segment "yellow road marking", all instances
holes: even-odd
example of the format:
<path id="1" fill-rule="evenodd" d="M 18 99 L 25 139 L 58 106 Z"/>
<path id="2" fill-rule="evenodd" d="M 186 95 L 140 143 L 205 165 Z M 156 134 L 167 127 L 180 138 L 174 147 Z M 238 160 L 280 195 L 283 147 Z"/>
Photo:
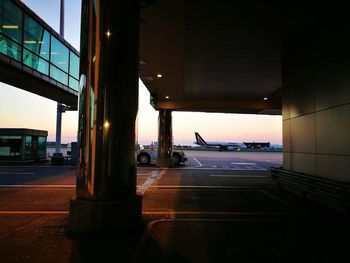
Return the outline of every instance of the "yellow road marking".
<path id="1" fill-rule="evenodd" d="M 288 215 L 292 213 L 288 212 L 240 212 L 238 211 L 228 212 L 212 211 L 214 212 L 206 211 L 145 211 L 141 214 L 146 215 Z M 69 214 L 69 211 L 0 211 L 0 215 L 13 214 L 61 214 L 65 215 Z"/>
<path id="2" fill-rule="evenodd" d="M 146 211 L 142 213 L 145 215 L 288 215 L 292 213 L 280 212 L 237 212 L 239 211 L 233 212 L 219 212 L 199 211 L 168 211 Z"/>
<path id="3" fill-rule="evenodd" d="M 66 211 L 0 211 L 0 215 L 9 214 L 67 214 L 70 212 Z"/>

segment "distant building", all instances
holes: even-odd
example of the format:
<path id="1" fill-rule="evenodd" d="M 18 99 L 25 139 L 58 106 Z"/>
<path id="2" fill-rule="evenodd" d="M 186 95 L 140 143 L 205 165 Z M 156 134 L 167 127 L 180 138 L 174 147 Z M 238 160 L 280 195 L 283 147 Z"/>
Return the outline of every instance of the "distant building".
<path id="1" fill-rule="evenodd" d="M 270 146 L 270 142 L 243 142 L 243 143 L 247 148 L 252 149 L 262 149 L 269 148 Z"/>
<path id="2" fill-rule="evenodd" d="M 50 142 L 52 141 L 50 141 L 46 143 L 47 148 L 55 148 L 56 146 L 56 142 L 54 141 Z M 68 147 L 68 143 L 61 143 L 60 147 L 62 148 L 66 148 Z"/>
<path id="3" fill-rule="evenodd" d="M 0 161 L 34 161 L 44 159 L 46 159 L 46 144 L 48 131 L 19 128 L 0 128 Z"/>

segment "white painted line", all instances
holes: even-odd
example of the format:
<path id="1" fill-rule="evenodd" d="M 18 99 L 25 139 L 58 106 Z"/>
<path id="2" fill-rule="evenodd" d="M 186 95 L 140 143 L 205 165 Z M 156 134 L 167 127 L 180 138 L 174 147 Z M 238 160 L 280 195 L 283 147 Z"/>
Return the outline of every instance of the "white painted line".
<path id="1" fill-rule="evenodd" d="M 153 172 L 152 171 L 150 178 L 145 181 L 143 185 L 138 188 L 138 192 L 142 195 L 148 190 L 155 181 L 163 175 L 164 171 L 158 170 Z"/>
<path id="2" fill-rule="evenodd" d="M 226 175 L 212 174 L 214 175 L 210 175 L 208 176 L 215 177 L 225 177 L 240 178 L 266 178 L 269 176 L 265 176 L 251 175 Z"/>
<path id="3" fill-rule="evenodd" d="M 77 186 L 72 184 L 70 185 L 42 185 L 24 184 L 18 184 L 14 185 L 0 185 L 0 188 L 74 188 Z"/>
<path id="4" fill-rule="evenodd" d="M 198 161 L 199 160 L 194 157 L 192 157 L 198 164 L 199 166 L 197 167 L 201 167 L 203 165 Z"/>
<path id="5" fill-rule="evenodd" d="M 241 162 L 231 162 L 231 164 L 238 165 L 256 165 L 256 163 Z"/>
<path id="6" fill-rule="evenodd" d="M 76 167 L 75 165 L 69 166 L 53 166 L 49 165 L 45 166 L 33 166 L 35 165 L 29 166 L 24 166 L 20 165 L 22 166 L 1 166 L 1 168 L 33 168 L 31 169 L 36 168 L 71 168 L 75 169 Z"/>
<path id="7" fill-rule="evenodd" d="M 269 169 L 261 168 L 231 168 L 227 169 L 215 169 L 218 170 L 225 170 L 240 171 L 256 171 L 263 170 L 267 170 Z"/>
<path id="8" fill-rule="evenodd" d="M 33 172 L 0 172 L 0 175 L 6 175 L 4 174 L 15 175 L 32 175 L 37 173 Z"/>
<path id="9" fill-rule="evenodd" d="M 157 185 L 155 186 L 151 186 L 148 188 L 157 188 L 162 189 L 160 188 L 177 189 L 189 189 L 193 188 L 204 189 L 240 189 L 244 188 L 245 189 L 249 189 L 254 188 L 250 186 L 249 187 L 235 186 L 224 186 L 200 185 Z M 255 188 L 261 188 L 261 186 L 257 186 L 259 187 L 254 187 L 255 190 Z"/>
<path id="10" fill-rule="evenodd" d="M 176 168 L 167 168 L 167 170 L 179 170 L 177 171 L 186 170 L 213 170 L 230 171 L 238 171 L 236 170 L 245 171 L 251 171 L 264 170 L 268 170 L 270 169 L 260 168 L 250 169 L 236 168 L 232 168 L 224 169 L 226 168 L 202 167 L 180 167 Z M 156 168 L 152 167 L 146 168 L 147 167 L 142 167 L 142 169 L 147 169 L 156 171 L 157 170 L 161 170 L 165 168 Z"/>
<path id="11" fill-rule="evenodd" d="M 263 170 L 267 170 L 269 169 L 261 168 L 248 168 L 250 169 L 242 168 L 228 168 L 212 167 L 202 167 L 198 168 L 194 167 L 187 167 L 183 168 L 169 168 L 169 170 L 173 169 L 182 170 L 212 170 L 229 171 L 254 171 Z"/>

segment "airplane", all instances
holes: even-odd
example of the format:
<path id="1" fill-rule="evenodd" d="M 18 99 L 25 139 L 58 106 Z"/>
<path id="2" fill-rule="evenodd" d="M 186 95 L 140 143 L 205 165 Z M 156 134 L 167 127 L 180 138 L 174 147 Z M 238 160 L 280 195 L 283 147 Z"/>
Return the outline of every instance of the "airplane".
<path id="1" fill-rule="evenodd" d="M 196 142 L 193 143 L 200 146 L 201 146 L 204 148 L 214 148 L 218 149 L 222 151 L 226 150 L 227 151 L 240 151 L 240 149 L 245 148 L 244 144 L 233 142 L 207 142 L 202 138 L 198 132 L 195 132 Z"/>

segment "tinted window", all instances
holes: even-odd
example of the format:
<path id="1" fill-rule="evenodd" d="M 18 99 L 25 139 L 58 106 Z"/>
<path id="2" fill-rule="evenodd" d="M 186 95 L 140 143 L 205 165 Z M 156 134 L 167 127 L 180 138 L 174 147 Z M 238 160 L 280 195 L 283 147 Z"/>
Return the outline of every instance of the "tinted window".
<path id="1" fill-rule="evenodd" d="M 24 38 L 23 43 L 24 47 L 30 50 L 36 54 L 48 60 L 49 58 L 50 35 L 46 30 L 35 21 L 31 18 L 26 15 L 25 14 L 24 25 Z"/>
<path id="2" fill-rule="evenodd" d="M 24 50 L 23 61 L 23 63 L 29 67 L 46 75 L 48 75 L 49 67 L 49 63 L 43 59 L 36 55 L 30 52 L 31 51 Z"/>
<path id="3" fill-rule="evenodd" d="M 70 52 L 70 67 L 69 74 L 74 77 L 74 78 L 79 79 L 79 57 L 74 54 L 73 52 Z"/>
<path id="4" fill-rule="evenodd" d="M 64 71 L 68 73 L 68 65 L 69 51 L 67 47 L 58 40 L 55 37 L 51 36 L 51 63 L 53 64 Z"/>
<path id="5" fill-rule="evenodd" d="M 50 77 L 51 77 L 57 81 L 58 81 L 65 85 L 68 85 L 68 74 L 63 72 L 63 71 L 59 69 L 54 66 L 50 65 Z"/>
<path id="6" fill-rule="evenodd" d="M 12 1 L 8 0 L 1 0 L 0 3 L 0 32 L 2 33 L 13 40 L 19 43 L 23 42 L 22 41 L 22 31 L 23 13 Z"/>

